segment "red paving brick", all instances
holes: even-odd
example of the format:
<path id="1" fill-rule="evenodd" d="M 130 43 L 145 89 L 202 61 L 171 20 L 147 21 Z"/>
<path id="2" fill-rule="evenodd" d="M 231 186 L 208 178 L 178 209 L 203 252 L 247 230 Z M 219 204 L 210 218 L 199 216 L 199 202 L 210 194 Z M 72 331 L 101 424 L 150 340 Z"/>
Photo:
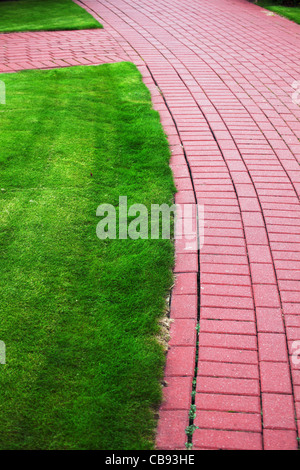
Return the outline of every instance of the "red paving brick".
<path id="1" fill-rule="evenodd" d="M 290 373 L 289 364 L 286 362 L 280 363 L 274 362 L 260 362 L 261 380 L 261 389 L 262 393 L 266 392 L 271 393 L 292 394 L 292 390 Z"/>
<path id="2" fill-rule="evenodd" d="M 264 429 L 263 435 L 264 437 L 264 449 L 267 450 L 298 450 L 297 434 L 295 431 L 281 430 L 283 431 L 278 430 L 274 430 Z"/>
<path id="3" fill-rule="evenodd" d="M 209 448 L 207 449 L 238 450 L 263 450 L 262 436 L 261 433 L 235 431 L 229 430 L 217 430 L 199 429 L 195 431 L 193 438 L 194 446 L 195 449 Z"/>
<path id="4" fill-rule="evenodd" d="M 199 410 L 195 419 L 195 425 L 202 429 L 220 429 L 222 430 L 227 429 L 240 431 L 255 432 L 259 433 L 262 431 L 262 427 L 261 418 L 260 414 L 255 414 L 231 412 L 207 411 Z"/>
<path id="5" fill-rule="evenodd" d="M 164 410 L 189 410 L 190 406 L 190 398 L 192 390 L 192 377 L 168 377 L 166 381 L 166 385 L 164 388 L 164 397 L 161 409 Z"/>
<path id="6" fill-rule="evenodd" d="M 296 430 L 295 417 L 295 411 L 293 399 L 292 395 L 268 394 L 263 393 L 262 396 L 263 420 L 265 429 L 275 429 L 292 430 Z"/>
<path id="7" fill-rule="evenodd" d="M 186 0 L 84 0 L 79 3 L 100 19 L 105 30 L 1 34 L 0 72 L 15 71 L 27 68 L 49 68 L 130 60 L 138 66 L 151 93 L 154 107 L 158 110 L 170 144 L 172 154 L 171 165 L 178 190 L 176 202 L 203 204 L 205 212 L 204 243 L 198 258 L 195 248 L 187 253 L 184 242 L 176 241 L 176 280 L 171 303 L 171 337 L 165 373 L 166 383 L 157 434 L 157 449 L 184 449 L 196 353 L 196 320 L 200 317 L 199 359 L 195 401 L 197 410 L 193 443 L 195 449 L 289 450 L 298 448 L 295 416 L 300 417 L 300 366 L 295 359 L 294 341 L 300 341 L 300 201 L 300 108 L 292 99 L 294 81 L 300 80 L 299 26 L 243 0 L 204 0 L 199 3 Z"/>
<path id="8" fill-rule="evenodd" d="M 162 410 L 160 413 L 160 418 L 158 427 L 157 438 L 157 447 L 168 450 L 174 450 L 183 449 L 185 445 L 186 440 L 185 435 L 185 429 L 188 425 L 188 414 L 187 410 Z"/>
<path id="9" fill-rule="evenodd" d="M 223 411 L 230 412 L 259 413 L 261 410 L 260 397 L 244 396 L 240 395 L 229 395 L 215 394 L 197 393 L 196 398 L 196 404 L 197 410 Z"/>

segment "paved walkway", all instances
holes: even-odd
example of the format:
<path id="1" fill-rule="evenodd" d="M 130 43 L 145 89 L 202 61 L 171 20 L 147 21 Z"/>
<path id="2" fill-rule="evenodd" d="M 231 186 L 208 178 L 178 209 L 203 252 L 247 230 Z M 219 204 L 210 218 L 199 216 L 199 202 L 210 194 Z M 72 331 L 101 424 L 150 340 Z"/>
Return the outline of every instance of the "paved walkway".
<path id="1" fill-rule="evenodd" d="M 14 52 L 27 36 L 25 52 L 32 59 L 22 65 L 32 69 L 40 60 L 45 67 L 62 66 L 72 58 L 78 63 L 100 63 L 124 59 L 136 62 L 152 92 L 153 101 L 168 135 L 173 155 L 171 163 L 178 189 L 176 201 L 205 205 L 205 243 L 200 253 L 185 253 L 177 243 L 176 280 L 171 306 L 172 329 L 169 353 L 167 357 L 165 399 L 160 412 L 157 445 L 159 449 L 185 449 L 187 424 L 198 426 L 192 437 L 194 449 L 297 449 L 297 420 L 300 416 L 300 365 L 294 352 L 295 341 L 300 340 L 300 108 L 295 101 L 298 97 L 292 85 L 300 76 L 300 27 L 243 0 L 91 0 L 77 1 L 100 19 L 106 31 L 73 32 L 51 33 L 57 42 L 52 45 L 44 63 L 39 54 L 48 50 L 50 33 L 22 33 L 5 36 L 7 41 L 5 67 L 17 62 Z M 192 389 L 197 412 L 195 419 L 189 422 Z M 195 375 L 196 351 L 198 358 L 198 369 Z M 199 338 L 195 327 L 200 322 Z M 39 36 L 43 45 L 34 42 Z"/>
<path id="2" fill-rule="evenodd" d="M 97 30 L 69 31 L 31 32 L 20 33 L 0 34 L 0 72 L 13 72 L 28 69 L 47 69 L 67 66 L 100 64 L 128 60 L 128 56 L 124 52 L 124 51 L 107 31 Z"/>

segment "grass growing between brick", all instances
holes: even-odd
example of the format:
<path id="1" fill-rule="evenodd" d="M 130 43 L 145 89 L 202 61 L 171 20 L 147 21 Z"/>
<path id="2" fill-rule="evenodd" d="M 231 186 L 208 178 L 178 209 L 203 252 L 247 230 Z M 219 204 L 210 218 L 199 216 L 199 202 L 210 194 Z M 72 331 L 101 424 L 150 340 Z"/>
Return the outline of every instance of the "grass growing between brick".
<path id="1" fill-rule="evenodd" d="M 259 0 L 258 5 L 276 13 L 289 19 L 299 24 L 300 24 L 300 5 L 296 7 L 289 7 L 281 5 L 276 3 L 276 1 L 268 0 Z"/>
<path id="2" fill-rule="evenodd" d="M 50 30 L 66 30 L 102 28 L 102 25 L 85 10 L 71 0 L 24 0 L 10 1 L 0 1 L 0 32 L 10 32 Z"/>
<path id="3" fill-rule="evenodd" d="M 134 65 L 125 63 L 91 67 L 77 67 L 46 71 L 27 71 L 16 74 L 1 74 L 0 79 L 6 83 L 7 105 L 1 106 L 0 205 L 0 299 L 0 339 L 6 343 L 7 353 L 6 365 L 0 365 L 0 449 L 148 449 L 153 447 L 154 411 L 161 398 L 160 380 L 163 374 L 164 353 L 156 338 L 159 331 L 158 320 L 164 312 L 166 294 L 172 283 L 173 247 L 169 240 L 98 240 L 95 229 L 100 219 L 95 215 L 98 205 L 104 203 L 118 205 L 119 195 L 128 196 L 128 204 L 172 203 L 174 184 L 168 163 L 170 152 L 157 113 L 151 108 L 150 95 Z"/>

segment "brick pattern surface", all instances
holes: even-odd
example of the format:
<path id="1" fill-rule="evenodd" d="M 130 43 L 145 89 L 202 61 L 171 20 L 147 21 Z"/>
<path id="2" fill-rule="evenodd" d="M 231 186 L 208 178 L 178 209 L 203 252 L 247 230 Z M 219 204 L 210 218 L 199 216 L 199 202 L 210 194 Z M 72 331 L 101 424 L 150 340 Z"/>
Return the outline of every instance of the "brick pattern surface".
<path id="1" fill-rule="evenodd" d="M 33 32 L 0 34 L 0 72 L 13 72 L 21 70 L 37 68 L 42 69 L 80 65 L 87 65 L 107 63 L 128 60 L 128 58 L 121 47 L 106 31 L 100 30 L 83 30 L 81 31 L 63 31 Z"/>
<path id="2" fill-rule="evenodd" d="M 294 82 L 300 79 L 300 27 L 243 0 L 115 0 L 83 0 L 78 2 L 95 16 L 100 15 L 105 31 L 50 33 L 27 33 L 2 36 L 2 68 L 14 70 L 30 67 L 50 67 L 48 59 L 57 66 L 65 65 L 59 61 L 102 63 L 106 61 L 128 59 L 138 66 L 152 94 L 154 107 L 159 111 L 172 151 L 171 165 L 178 190 L 176 202 L 205 205 L 205 241 L 199 255 L 196 251 L 187 254 L 180 242 L 176 243 L 176 283 L 172 293 L 171 314 L 173 321 L 165 374 L 166 383 L 157 434 L 157 448 L 162 449 L 184 449 L 196 355 L 196 326 L 198 313 L 200 324 L 198 366 L 195 401 L 197 410 L 193 443 L 195 449 L 271 449 L 294 450 L 298 446 L 300 407 L 300 364 L 293 363 L 294 341 L 300 341 L 300 141 L 300 108 L 292 99 Z M 47 60 L 41 60 L 44 52 Z"/>

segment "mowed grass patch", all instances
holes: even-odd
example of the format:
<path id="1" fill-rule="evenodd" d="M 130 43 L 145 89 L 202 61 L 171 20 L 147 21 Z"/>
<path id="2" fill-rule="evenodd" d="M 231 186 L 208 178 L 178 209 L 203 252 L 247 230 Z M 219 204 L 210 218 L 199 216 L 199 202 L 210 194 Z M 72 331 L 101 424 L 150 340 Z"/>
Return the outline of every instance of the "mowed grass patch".
<path id="1" fill-rule="evenodd" d="M 171 203 L 175 191 L 169 164 L 170 151 L 158 115 L 151 107 L 150 95 L 134 65 L 129 62 L 91 67 L 77 67 L 46 71 L 26 71 L 15 74 L 0 74 L 6 85 L 8 104 L 1 106 L 0 201 L 0 299 L 0 340 L 5 342 L 7 350 L 6 365 L 0 365 L 0 449 L 148 449 L 154 446 L 155 409 L 161 400 L 161 388 L 159 382 L 163 375 L 164 353 L 156 338 L 159 332 L 158 320 L 164 312 L 166 295 L 172 284 L 173 246 L 170 240 L 99 240 L 96 235 L 96 227 L 100 220 L 96 215 L 97 206 L 105 202 L 118 206 L 120 195 L 128 197 L 128 204 Z"/>
<path id="2" fill-rule="evenodd" d="M 66 30 L 87 29 L 102 28 L 102 25 L 85 10 L 71 0 L 22 0 L 8 1 L 0 1 L 0 32 L 40 31 L 41 30 Z"/>
<path id="3" fill-rule="evenodd" d="M 289 19 L 295 22 L 296 23 L 300 24 L 300 5 L 291 7 L 278 4 L 276 1 L 268 0 L 259 0 L 258 5 L 271 11 Z"/>

